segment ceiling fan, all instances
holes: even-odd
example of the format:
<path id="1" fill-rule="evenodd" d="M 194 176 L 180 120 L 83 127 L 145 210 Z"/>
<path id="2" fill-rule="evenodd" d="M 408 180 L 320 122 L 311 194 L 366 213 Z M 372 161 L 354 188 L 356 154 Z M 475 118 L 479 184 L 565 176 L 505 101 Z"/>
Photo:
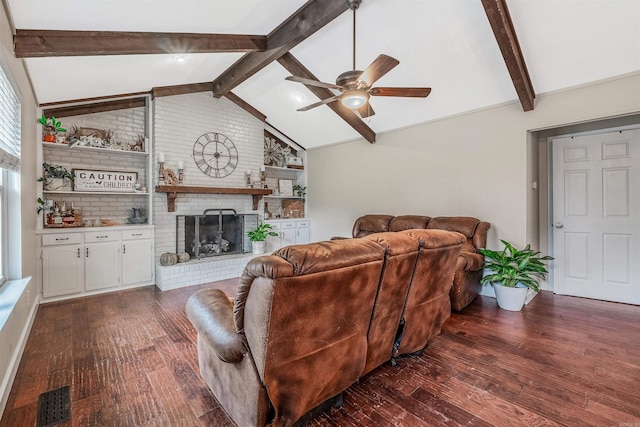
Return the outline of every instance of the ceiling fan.
<path id="1" fill-rule="evenodd" d="M 353 110 L 357 110 L 362 118 L 366 118 L 375 114 L 368 101 L 371 96 L 416 97 L 426 98 L 430 93 L 432 88 L 400 87 L 371 87 L 375 82 L 399 64 L 398 60 L 383 54 L 379 55 L 364 71 L 356 70 L 356 12 L 362 0 L 346 0 L 353 13 L 353 70 L 344 72 L 338 76 L 335 84 L 327 83 L 296 76 L 287 76 L 286 80 L 302 83 L 306 85 L 338 90 L 340 94 L 325 98 L 320 101 L 298 109 L 297 111 L 306 111 L 322 105 L 340 100 L 345 107 Z"/>

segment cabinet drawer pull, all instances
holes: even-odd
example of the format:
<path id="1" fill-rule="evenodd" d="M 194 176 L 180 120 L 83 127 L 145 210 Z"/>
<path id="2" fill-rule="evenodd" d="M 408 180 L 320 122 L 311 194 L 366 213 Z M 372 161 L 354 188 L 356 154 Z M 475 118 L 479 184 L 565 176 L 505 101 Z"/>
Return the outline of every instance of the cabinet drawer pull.
<path id="1" fill-rule="evenodd" d="M 66 241 L 70 239 L 67 237 L 63 238 L 55 238 L 56 241 Z"/>
<path id="2" fill-rule="evenodd" d="M 110 236 L 106 235 L 101 235 L 103 236 L 96 236 L 97 240 L 98 239 L 108 238 Z"/>
<path id="3" fill-rule="evenodd" d="M 141 236 L 144 234 L 140 233 L 133 233 L 130 235 L 135 236 Z"/>
<path id="4" fill-rule="evenodd" d="M 78 248 L 77 251 L 77 258 L 80 258 L 81 257 L 80 248 Z"/>
<path id="5" fill-rule="evenodd" d="M 84 249 L 86 250 L 85 255 L 87 258 L 89 255 L 89 249 L 88 247 Z"/>
<path id="6" fill-rule="evenodd" d="M 122 247 L 123 247 L 123 254 L 126 254 L 126 246 L 124 243 Z"/>

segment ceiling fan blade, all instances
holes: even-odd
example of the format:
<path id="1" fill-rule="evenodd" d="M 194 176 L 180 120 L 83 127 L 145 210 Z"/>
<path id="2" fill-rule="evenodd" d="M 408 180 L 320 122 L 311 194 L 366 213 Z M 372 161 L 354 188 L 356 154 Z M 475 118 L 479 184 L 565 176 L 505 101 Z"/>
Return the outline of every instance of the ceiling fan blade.
<path id="1" fill-rule="evenodd" d="M 375 111 L 374 111 L 371 106 L 369 101 L 366 104 L 361 107 L 357 110 L 361 118 L 366 118 L 375 115 Z"/>
<path id="2" fill-rule="evenodd" d="M 431 92 L 431 88 L 413 88 L 391 87 L 376 87 L 369 90 L 370 95 L 375 96 L 383 96 L 406 97 L 419 97 L 424 98 L 428 96 Z"/>
<path id="3" fill-rule="evenodd" d="M 327 104 L 335 101 L 339 99 L 341 95 L 337 95 L 332 97 L 326 98 L 318 102 L 306 106 L 298 109 L 297 111 L 306 111 L 321 105 Z"/>
<path id="4" fill-rule="evenodd" d="M 314 86 L 319 87 L 331 89 L 342 90 L 341 87 L 334 84 L 322 82 L 316 80 L 304 78 L 296 76 L 289 76 L 284 79 L 287 80 L 302 83 L 306 85 Z"/>
<path id="5" fill-rule="evenodd" d="M 399 64 L 399 61 L 387 55 L 381 54 L 374 61 L 363 73 L 359 76 L 358 81 L 363 82 L 369 87 L 375 82 Z"/>

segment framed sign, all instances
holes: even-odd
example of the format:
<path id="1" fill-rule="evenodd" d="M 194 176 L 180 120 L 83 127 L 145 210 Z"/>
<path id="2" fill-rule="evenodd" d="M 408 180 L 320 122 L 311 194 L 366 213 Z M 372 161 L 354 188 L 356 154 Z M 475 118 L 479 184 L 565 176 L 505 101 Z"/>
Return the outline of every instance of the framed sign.
<path id="1" fill-rule="evenodd" d="M 74 191 L 107 192 L 135 192 L 135 186 L 138 176 L 138 172 L 111 171 L 84 169 L 73 169 L 74 183 Z"/>
<path id="2" fill-rule="evenodd" d="M 292 197 L 293 195 L 293 182 L 292 180 L 284 179 L 280 179 L 279 182 L 279 190 L 280 196 Z"/>

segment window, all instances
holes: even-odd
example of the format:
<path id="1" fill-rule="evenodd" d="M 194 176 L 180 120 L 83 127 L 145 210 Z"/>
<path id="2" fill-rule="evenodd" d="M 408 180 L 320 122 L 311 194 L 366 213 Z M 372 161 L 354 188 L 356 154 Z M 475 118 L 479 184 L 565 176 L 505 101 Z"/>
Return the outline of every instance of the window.
<path id="1" fill-rule="evenodd" d="M 9 224 L 15 223 L 15 229 L 20 229 L 20 220 L 19 211 L 15 221 L 11 221 L 13 209 L 9 209 L 11 204 L 8 200 L 13 200 L 17 191 L 19 201 L 19 185 L 14 185 L 19 182 L 21 127 L 21 108 L 19 100 L 7 75 L 0 66 L 0 284 L 9 277 L 9 246 L 13 237 L 16 233 L 11 231 Z"/>

